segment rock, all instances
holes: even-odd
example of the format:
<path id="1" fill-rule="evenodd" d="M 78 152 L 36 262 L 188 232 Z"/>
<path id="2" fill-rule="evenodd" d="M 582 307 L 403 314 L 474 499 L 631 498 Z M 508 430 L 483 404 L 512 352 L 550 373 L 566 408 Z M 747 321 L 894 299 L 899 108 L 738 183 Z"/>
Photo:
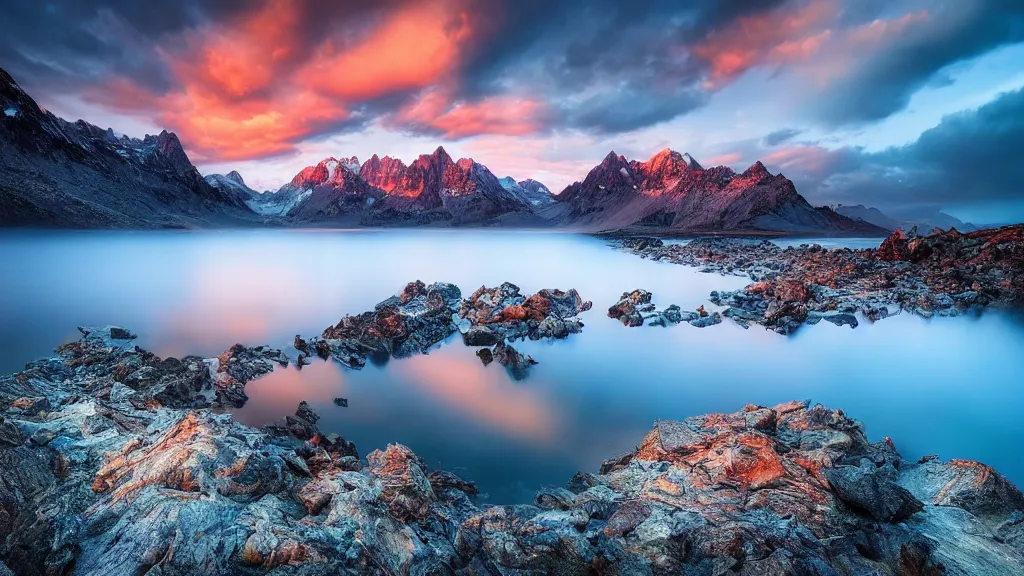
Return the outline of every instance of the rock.
<path id="1" fill-rule="evenodd" d="M 370 471 L 383 481 L 383 490 L 381 494 L 381 500 L 389 505 L 392 514 L 399 520 L 422 520 L 426 518 L 436 496 L 425 472 L 426 465 L 406 447 L 399 444 L 389 444 L 385 451 L 376 450 L 367 456 Z"/>
<path id="2" fill-rule="evenodd" d="M 301 401 L 294 415 L 292 416 L 287 416 L 282 420 L 276 423 L 268 425 L 264 429 L 270 434 L 276 436 L 281 436 L 290 435 L 300 440 L 311 440 L 317 437 L 320 433 L 317 423 L 320 417 L 311 408 L 306 401 Z"/>
<path id="3" fill-rule="evenodd" d="M 574 507 L 576 498 L 576 494 L 562 487 L 546 487 L 539 491 L 534 499 L 535 504 L 541 508 L 559 510 L 568 510 Z"/>
<path id="4" fill-rule="evenodd" d="M 484 366 L 488 365 L 494 360 L 493 355 L 491 349 L 487 348 L 484 348 L 477 350 L 476 354 L 480 359 Z"/>
<path id="5" fill-rule="evenodd" d="M 643 252 L 655 248 L 660 248 L 664 246 L 663 241 L 657 238 L 647 237 L 638 237 L 634 238 L 625 238 L 621 240 L 622 246 L 636 252 Z"/>
<path id="6" fill-rule="evenodd" d="M 435 470 L 429 474 L 428 480 L 435 495 L 443 495 L 450 490 L 456 490 L 463 493 L 468 496 L 472 497 L 478 495 L 478 490 L 476 484 L 470 481 L 465 480 L 454 473 L 442 470 Z"/>
<path id="7" fill-rule="evenodd" d="M 506 368 L 514 379 L 520 380 L 525 378 L 528 374 L 529 368 L 537 363 L 532 357 L 524 355 L 519 352 L 513 347 L 504 343 L 498 343 L 494 348 L 492 352 L 493 359 Z"/>
<path id="8" fill-rule="evenodd" d="M 896 471 L 890 468 L 880 469 L 871 464 L 864 466 L 840 466 L 827 471 L 825 475 L 834 491 L 843 502 L 858 510 L 866 512 L 877 521 L 897 523 L 905 520 L 923 509 L 923 504 L 908 491 L 894 482 Z"/>
<path id="9" fill-rule="evenodd" d="M 342 407 L 348 407 L 348 400 L 345 398 L 337 397 L 333 399 L 333 403 L 337 406 Z"/>
<path id="10" fill-rule="evenodd" d="M 504 340 L 503 336 L 486 326 L 473 326 L 466 331 L 463 335 L 464 343 L 468 346 L 492 346 Z"/>
<path id="11" fill-rule="evenodd" d="M 690 325 L 698 328 L 702 328 L 715 325 L 722 322 L 722 315 L 718 312 L 708 315 L 705 313 L 702 317 L 698 312 L 696 317 L 692 317 L 687 321 Z"/>
<path id="12" fill-rule="evenodd" d="M 637 307 L 651 303 L 652 294 L 646 290 L 638 289 L 632 292 L 624 293 L 617 302 L 608 309 L 608 316 L 614 319 L 618 319 L 625 325 L 630 327 L 641 326 L 645 320 Z"/>
<path id="13" fill-rule="evenodd" d="M 23 397 L 17 398 L 10 402 L 9 409 L 22 412 L 27 414 L 38 415 L 47 412 L 52 408 L 48 398 L 37 396 L 33 397 Z"/>
<path id="14" fill-rule="evenodd" d="M 582 330 L 583 324 L 575 316 L 590 309 L 592 305 L 589 301 L 584 301 L 575 289 L 564 292 L 560 290 L 544 289 L 529 297 L 522 296 L 518 286 L 507 282 L 495 288 L 481 287 L 470 296 L 462 301 L 454 321 L 460 325 L 467 345 L 486 345 L 493 340 L 493 344 L 506 340 L 554 338 L 559 339 Z"/>
<path id="15" fill-rule="evenodd" d="M 134 339 L 137 337 L 129 331 L 123 328 L 119 327 L 111 327 L 109 330 L 110 338 L 117 340 L 129 340 Z"/>
<path id="16" fill-rule="evenodd" d="M 123 402 L 135 395 L 135 391 L 122 384 L 115 382 L 111 388 L 110 393 L 110 402 Z"/>
<path id="17" fill-rule="evenodd" d="M 628 293 L 624 293 L 618 302 L 608 309 L 608 316 L 615 319 L 619 319 L 623 324 L 629 327 L 642 326 L 646 321 L 649 326 L 665 326 L 677 324 L 684 320 L 684 314 L 677 305 L 671 305 L 663 310 L 658 310 L 651 302 L 652 294 L 646 290 L 638 289 Z"/>
<path id="18" fill-rule="evenodd" d="M 909 259 L 908 239 L 901 229 L 896 229 L 882 242 L 875 256 L 880 260 L 890 262 Z"/>
<path id="19" fill-rule="evenodd" d="M 750 276 L 753 283 L 741 291 L 711 293 L 711 303 L 727 307 L 722 314 L 745 328 L 756 323 L 783 335 L 792 334 L 804 324 L 814 324 L 824 320 L 843 326 L 858 326 L 858 313 L 874 322 L 904 310 L 924 317 L 951 316 L 988 306 L 1019 307 L 1024 304 L 1024 224 L 962 234 L 954 230 L 936 231 L 923 236 L 895 231 L 876 249 L 858 250 L 845 249 L 827 250 L 817 245 L 783 249 L 770 242 L 731 238 L 698 238 L 686 244 L 661 245 L 620 243 L 624 250 L 652 259 L 699 267 L 704 272 Z M 705 327 L 705 322 L 694 323 L 683 315 L 683 320 Z"/>
<path id="20" fill-rule="evenodd" d="M 30 436 L 29 441 L 36 446 L 45 446 L 51 442 L 56 437 L 56 433 L 52 430 L 45 428 L 39 428 Z"/>
<path id="21" fill-rule="evenodd" d="M 333 358 L 349 368 L 361 369 L 368 359 L 383 363 L 392 358 L 402 358 L 421 353 L 444 340 L 457 330 L 451 319 L 458 310 L 461 293 L 454 285 L 440 282 L 428 285 L 416 280 L 408 284 L 400 293 L 377 304 L 373 310 L 342 318 L 336 325 L 325 329 L 319 338 L 313 339 L 317 354 L 325 359 Z"/>
<path id="22" fill-rule="evenodd" d="M 230 415 L 185 403 L 137 409 L 136 400 L 154 401 L 153 391 L 198 373 L 200 384 L 213 386 L 203 359 L 167 361 L 143 351 L 110 346 L 105 332 L 91 332 L 17 374 L 0 378 L 0 573 L 165 574 L 224 573 L 385 574 L 1016 574 L 1024 563 L 1024 495 L 993 468 L 969 460 L 904 462 L 889 439 L 869 443 L 864 427 L 841 411 L 799 400 L 771 407 L 748 405 L 732 414 L 708 414 L 657 423 L 633 452 L 608 460 L 597 473 L 578 472 L 565 486 L 540 489 L 532 505 L 484 505 L 476 503 L 476 485 L 450 472 L 432 470 L 407 447 L 395 444 L 369 454 L 363 467 L 351 442 L 317 429 L 318 417 L 305 402 L 284 421 L 259 430 L 237 423 Z M 135 395 L 127 402 L 107 402 L 102 395 L 124 380 L 133 382 Z M 36 412 L 10 407 L 19 399 L 45 398 L 50 408 Z M 408 290 L 410 303 L 422 300 L 418 286 Z M 202 393 L 187 386 L 180 393 L 201 397 Z"/>

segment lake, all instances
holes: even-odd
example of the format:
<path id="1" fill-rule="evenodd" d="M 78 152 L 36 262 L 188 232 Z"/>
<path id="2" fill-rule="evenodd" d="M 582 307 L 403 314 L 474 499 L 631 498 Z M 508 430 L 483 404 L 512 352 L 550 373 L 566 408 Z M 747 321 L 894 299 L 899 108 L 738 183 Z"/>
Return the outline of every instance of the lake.
<path id="1" fill-rule="evenodd" d="M 990 464 L 1019 484 L 1024 483 L 1024 462 L 1017 456 L 1024 441 L 1024 323 L 1020 316 L 990 311 L 978 317 L 926 320 L 906 314 L 853 329 L 822 323 L 786 337 L 756 327 L 745 330 L 729 322 L 700 330 L 691 326 L 627 328 L 604 314 L 622 293 L 639 287 L 652 291 L 659 307 L 675 303 L 687 310 L 706 305 L 709 291 L 742 288 L 749 280 L 706 274 L 674 264 L 653 262 L 609 248 L 603 239 L 570 234 L 498 231 L 324 231 L 256 230 L 248 231 L 66 232 L 3 231 L 0 240 L 0 368 L 6 374 L 77 335 L 78 324 L 126 325 L 139 335 L 138 344 L 161 355 L 216 355 L 236 342 L 288 347 L 296 334 L 315 335 L 347 314 L 365 311 L 413 280 L 452 282 L 468 294 L 480 286 L 512 281 L 527 295 L 543 288 L 575 288 L 595 306 L 583 315 L 584 331 L 563 341 L 515 344 L 540 362 L 525 381 L 513 381 L 500 365 L 485 366 L 457 337 L 426 354 L 356 371 L 316 360 L 301 371 L 283 368 L 246 386 L 251 401 L 234 416 L 247 424 L 261 425 L 291 413 L 303 399 L 322 415 L 320 426 L 355 442 L 362 456 L 391 442 L 404 442 L 432 466 L 446 468 L 478 483 L 488 502 L 528 502 L 541 485 L 563 485 L 577 470 L 596 471 L 601 461 L 633 449 L 657 419 L 677 419 L 708 412 L 734 412 L 749 403 L 770 405 L 794 399 L 809 399 L 839 409 L 864 422 L 872 441 L 889 435 L 906 459 L 936 453 L 945 458 L 970 458 Z M 823 245 L 876 246 L 878 239 L 820 240 Z M 332 405 L 336 395 L 350 400 L 347 409 Z M 815 239 L 778 242 L 812 243 Z"/>

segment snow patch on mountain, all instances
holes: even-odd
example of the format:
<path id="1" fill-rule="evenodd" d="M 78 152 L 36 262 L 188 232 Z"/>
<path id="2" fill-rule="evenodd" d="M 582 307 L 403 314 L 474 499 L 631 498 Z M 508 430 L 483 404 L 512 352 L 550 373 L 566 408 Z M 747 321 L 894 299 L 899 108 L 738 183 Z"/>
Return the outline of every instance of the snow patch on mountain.
<path id="1" fill-rule="evenodd" d="M 325 166 L 328 172 L 327 180 L 329 181 L 334 179 L 335 172 L 340 164 L 337 160 L 331 159 L 326 162 Z"/>
<path id="2" fill-rule="evenodd" d="M 313 191 L 312 189 L 307 189 L 296 195 L 290 195 L 282 193 L 275 193 L 261 194 L 249 201 L 247 201 L 247 205 L 255 212 L 263 216 L 284 216 L 300 203 L 311 196 Z"/>

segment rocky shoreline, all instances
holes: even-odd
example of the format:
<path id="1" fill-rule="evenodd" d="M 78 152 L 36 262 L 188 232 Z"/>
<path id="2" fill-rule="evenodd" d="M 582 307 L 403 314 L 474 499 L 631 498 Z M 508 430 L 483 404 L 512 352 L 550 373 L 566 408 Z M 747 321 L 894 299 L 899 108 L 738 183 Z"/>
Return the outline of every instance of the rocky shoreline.
<path id="1" fill-rule="evenodd" d="M 1024 571 L 1024 495 L 992 468 L 971 461 L 902 460 L 891 441 L 869 442 L 862 426 L 839 411 L 797 402 L 657 423 L 634 451 L 604 462 L 597 474 L 580 472 L 561 487 L 542 488 L 531 505 L 494 505 L 480 501 L 474 483 L 449 472 L 431 469 L 406 446 L 392 444 L 361 459 L 354 445 L 317 427 L 318 416 L 303 402 L 294 415 L 260 430 L 239 424 L 217 409 L 217 391 L 227 378 L 240 381 L 281 360 L 269 349 L 233 347 L 219 366 L 198 358 L 162 359 L 131 345 L 131 334 L 108 328 L 85 330 L 80 340 L 58 347 L 54 355 L 0 381 L 0 574 L 381 574 L 539 575 L 544 574 L 1010 574 Z"/>
<path id="2" fill-rule="evenodd" d="M 791 334 L 804 325 L 823 321 L 856 327 L 860 317 L 872 322 L 905 311 L 927 318 L 974 313 L 986 307 L 1019 308 L 1024 305 L 1024 224 L 963 234 L 954 229 L 923 235 L 896 230 L 875 249 L 825 249 L 818 245 L 782 248 L 770 241 L 733 238 L 697 238 L 685 244 L 666 244 L 657 238 L 637 237 L 614 240 L 613 246 L 645 258 L 697 267 L 703 272 L 747 276 L 755 282 L 741 290 L 710 293 L 710 302 L 727 308 L 720 313 L 744 327 L 756 324 L 782 334 Z"/>

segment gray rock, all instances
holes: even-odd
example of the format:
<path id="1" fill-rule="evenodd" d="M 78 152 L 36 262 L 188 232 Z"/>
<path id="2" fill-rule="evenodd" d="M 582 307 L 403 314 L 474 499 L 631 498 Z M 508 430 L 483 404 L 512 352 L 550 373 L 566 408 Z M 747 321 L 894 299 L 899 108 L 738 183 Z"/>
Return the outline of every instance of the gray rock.
<path id="1" fill-rule="evenodd" d="M 876 520 L 884 522 L 901 522 L 923 509 L 923 504 L 908 491 L 893 481 L 896 475 L 895 470 L 877 468 L 870 464 L 861 467 L 849 466 L 840 466 L 827 471 L 825 475 L 835 492 L 844 503 L 869 514 Z"/>
<path id="2" fill-rule="evenodd" d="M 492 346 L 504 340 L 503 336 L 486 326 L 477 325 L 470 328 L 463 334 L 464 343 L 468 346 Z"/>

